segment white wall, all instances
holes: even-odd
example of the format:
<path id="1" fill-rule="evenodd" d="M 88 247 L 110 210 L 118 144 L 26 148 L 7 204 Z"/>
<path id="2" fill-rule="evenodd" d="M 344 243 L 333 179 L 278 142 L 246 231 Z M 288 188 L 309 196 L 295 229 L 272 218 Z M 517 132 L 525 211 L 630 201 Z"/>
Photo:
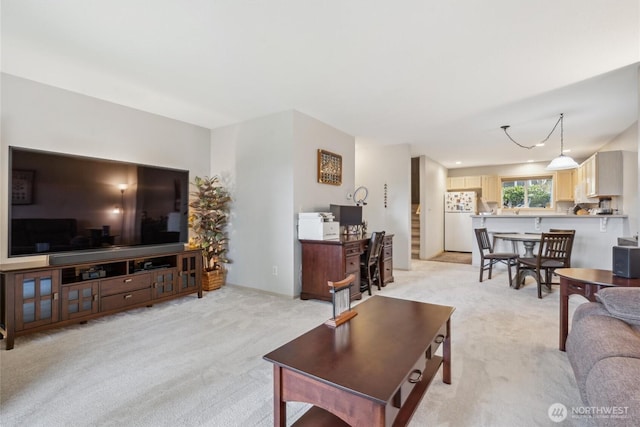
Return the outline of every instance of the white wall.
<path id="1" fill-rule="evenodd" d="M 345 204 L 344 196 L 354 188 L 354 138 L 334 128 L 296 111 L 287 111 L 212 130 L 211 173 L 221 175 L 230 186 L 233 198 L 229 257 L 233 262 L 228 265 L 228 283 L 296 297 L 300 292 L 300 245 L 297 239 L 297 212 L 328 211 L 330 204 Z M 317 183 L 317 149 L 324 149 L 343 156 L 343 184 L 338 186 Z"/>
<path id="2" fill-rule="evenodd" d="M 599 150 L 602 151 L 612 151 L 621 150 L 623 153 L 623 195 L 616 198 L 617 206 L 613 206 L 629 216 L 629 225 L 628 236 L 632 236 L 638 234 L 640 218 L 638 212 L 640 208 L 638 194 L 638 124 L 636 122 L 625 131 Z"/>
<path id="3" fill-rule="evenodd" d="M 231 211 L 231 219 L 228 230 L 230 239 L 228 256 L 232 263 L 227 265 L 228 272 L 227 279 L 228 283 L 289 295 L 293 294 L 293 259 L 291 215 L 293 208 L 293 189 L 292 112 L 285 112 L 244 122 L 233 126 L 212 130 L 212 174 L 222 175 L 229 186 L 233 200 Z M 278 267 L 278 276 L 273 274 L 273 266 Z"/>
<path id="4" fill-rule="evenodd" d="M 421 180 L 420 184 L 421 192 L 420 197 L 421 209 L 420 222 L 421 220 L 420 235 L 420 259 L 428 259 L 437 255 L 444 250 L 444 195 L 446 188 L 447 168 L 429 158 L 422 156 L 420 159 L 420 174 Z"/>
<path id="5" fill-rule="evenodd" d="M 140 163 L 149 165 L 189 170 L 191 176 L 209 173 L 210 130 L 197 126 L 104 101 L 2 73 L 0 77 L 2 86 L 1 101 L 2 122 L 0 152 L 0 230 L 8 230 L 8 181 L 9 177 L 8 146 L 14 146 Z M 7 239 L 3 232 L 0 242 L 0 263 L 14 261 L 7 258 Z M 43 257 L 28 257 L 32 260 L 41 260 Z"/>
<path id="6" fill-rule="evenodd" d="M 356 144 L 356 186 L 362 185 L 368 188 L 369 192 L 367 203 L 363 210 L 363 218 L 368 222 L 368 232 L 383 230 L 388 234 L 393 234 L 393 259 L 394 269 L 410 269 L 411 237 L 411 155 L 409 145 L 405 144 L 390 146 L 384 146 Z M 384 203 L 385 189 L 385 183 L 387 187 L 387 207 Z"/>
<path id="7" fill-rule="evenodd" d="M 301 246 L 297 239 L 297 212 L 328 211 L 331 204 L 346 205 L 353 204 L 346 197 L 347 193 L 352 192 L 355 187 L 355 138 L 343 132 L 300 112 L 294 111 L 294 209 L 292 213 L 294 224 L 294 268 L 297 273 L 295 285 L 295 295 L 299 295 L 301 288 Z M 317 183 L 317 149 L 323 149 L 338 154 L 342 156 L 342 183 L 340 186 Z"/>

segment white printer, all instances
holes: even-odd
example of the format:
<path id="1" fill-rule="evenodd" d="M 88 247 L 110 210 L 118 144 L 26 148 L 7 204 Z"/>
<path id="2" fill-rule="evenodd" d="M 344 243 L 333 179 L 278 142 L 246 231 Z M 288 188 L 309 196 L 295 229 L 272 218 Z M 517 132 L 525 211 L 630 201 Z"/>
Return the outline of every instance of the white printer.
<path id="1" fill-rule="evenodd" d="M 339 222 L 334 222 L 334 215 L 330 212 L 314 212 L 310 213 L 298 213 L 298 238 L 302 240 L 324 240 L 339 239 Z"/>

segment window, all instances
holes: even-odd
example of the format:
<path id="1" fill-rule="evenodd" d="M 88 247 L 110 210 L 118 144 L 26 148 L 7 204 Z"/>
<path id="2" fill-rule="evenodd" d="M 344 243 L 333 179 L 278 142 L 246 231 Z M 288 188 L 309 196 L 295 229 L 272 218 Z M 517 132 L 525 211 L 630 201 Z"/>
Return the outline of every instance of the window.
<path id="1" fill-rule="evenodd" d="M 551 176 L 546 176 L 542 177 L 522 178 L 502 178 L 502 201 L 504 208 L 552 208 L 552 198 L 553 180 Z"/>

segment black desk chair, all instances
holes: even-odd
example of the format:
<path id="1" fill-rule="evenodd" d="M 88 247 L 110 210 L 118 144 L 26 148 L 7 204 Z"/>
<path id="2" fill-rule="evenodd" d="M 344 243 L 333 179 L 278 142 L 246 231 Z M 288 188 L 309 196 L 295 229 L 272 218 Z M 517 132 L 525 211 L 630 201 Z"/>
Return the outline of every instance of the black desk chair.
<path id="1" fill-rule="evenodd" d="M 375 282 L 376 283 L 379 291 L 381 288 L 381 279 L 379 269 L 379 260 L 382 247 L 382 243 L 385 233 L 385 231 L 371 233 L 369 242 L 360 264 L 361 276 L 361 283 L 360 288 L 361 292 L 367 291 L 370 296 L 371 294 L 371 288 Z"/>
<path id="2" fill-rule="evenodd" d="M 488 232 L 486 228 L 476 228 L 475 230 L 476 239 L 478 243 L 481 260 L 480 265 L 480 272 L 479 281 L 483 282 L 483 272 L 488 269 L 488 278 L 491 279 L 493 265 L 499 262 L 503 262 L 507 265 L 509 278 L 509 284 L 511 287 L 512 277 L 511 267 L 516 264 L 516 261 L 519 255 L 515 252 L 494 252 L 494 249 L 489 238 Z"/>

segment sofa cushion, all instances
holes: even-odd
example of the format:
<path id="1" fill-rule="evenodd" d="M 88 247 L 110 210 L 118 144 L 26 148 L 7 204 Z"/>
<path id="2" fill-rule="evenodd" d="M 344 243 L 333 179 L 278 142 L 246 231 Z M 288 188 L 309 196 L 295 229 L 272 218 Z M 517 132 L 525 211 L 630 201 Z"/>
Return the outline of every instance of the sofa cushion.
<path id="1" fill-rule="evenodd" d="M 577 315 L 581 317 L 579 321 L 574 321 L 566 343 L 567 355 L 573 369 L 580 392 L 584 402 L 588 402 L 585 385 L 590 371 L 595 364 L 601 360 L 613 357 L 630 357 L 640 359 L 640 335 L 628 324 L 619 319 L 606 315 L 590 315 L 582 317 L 579 312 L 593 310 L 593 305 L 583 304 L 576 309 Z"/>
<path id="2" fill-rule="evenodd" d="M 601 412 L 592 415 L 597 426 L 622 426 L 626 427 L 637 426 L 640 419 L 640 384 L 638 380 L 640 376 L 640 359 L 628 357 L 613 357 L 599 360 L 592 368 L 586 381 L 586 404 Z M 612 413 L 616 415 L 608 415 Z"/>
<path id="3" fill-rule="evenodd" d="M 640 325 L 640 288 L 624 287 L 611 287 L 600 290 L 596 295 L 597 299 L 611 315 L 629 323 Z"/>

